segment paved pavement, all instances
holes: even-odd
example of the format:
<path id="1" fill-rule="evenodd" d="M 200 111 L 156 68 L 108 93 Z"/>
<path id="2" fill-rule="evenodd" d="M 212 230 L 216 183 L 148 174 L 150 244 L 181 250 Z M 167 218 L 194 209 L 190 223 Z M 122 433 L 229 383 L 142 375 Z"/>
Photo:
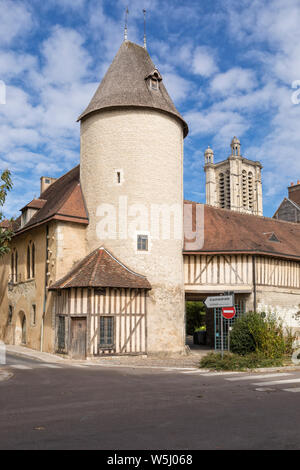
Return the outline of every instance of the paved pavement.
<path id="1" fill-rule="evenodd" d="M 0 383 L 0 449 L 173 449 L 299 449 L 300 433 L 299 425 L 300 371 L 264 373 L 225 373 L 201 371 L 195 368 L 154 368 L 104 367 L 98 364 L 54 364 L 8 354 L 7 364 L 2 370 L 13 373 L 13 378 Z"/>

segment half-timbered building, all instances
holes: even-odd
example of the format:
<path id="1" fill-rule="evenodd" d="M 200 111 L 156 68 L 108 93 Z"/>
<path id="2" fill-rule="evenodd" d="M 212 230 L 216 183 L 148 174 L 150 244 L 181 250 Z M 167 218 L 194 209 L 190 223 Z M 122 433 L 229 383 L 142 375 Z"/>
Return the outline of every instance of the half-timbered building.
<path id="1" fill-rule="evenodd" d="M 262 217 L 261 164 L 241 157 L 239 139 L 232 139 L 231 156 L 220 164 L 214 164 L 211 148 L 206 151 L 207 190 L 212 206 L 186 202 L 184 211 L 183 190 L 183 143 L 188 131 L 188 126 L 174 105 L 165 87 L 163 79 L 145 48 L 125 40 L 86 110 L 80 116 L 80 164 L 59 178 L 41 177 L 41 195 L 22 208 L 20 217 L 14 222 L 10 253 L 0 260 L 0 339 L 13 344 L 22 344 L 34 349 L 81 358 L 117 354 L 160 354 L 185 352 L 185 299 L 201 300 L 212 294 L 234 293 L 238 316 L 249 310 L 273 311 L 295 330 L 299 327 L 300 295 L 300 225 Z M 210 343 L 217 345 L 220 311 L 207 311 L 207 325 Z M 193 243 L 192 236 L 184 237 L 183 228 L 191 223 L 197 242 Z"/>

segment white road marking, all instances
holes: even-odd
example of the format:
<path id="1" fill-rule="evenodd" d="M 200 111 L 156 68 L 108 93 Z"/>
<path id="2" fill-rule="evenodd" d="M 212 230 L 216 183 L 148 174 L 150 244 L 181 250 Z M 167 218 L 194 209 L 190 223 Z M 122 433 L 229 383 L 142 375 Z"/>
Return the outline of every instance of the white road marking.
<path id="1" fill-rule="evenodd" d="M 237 378 L 228 378 L 225 380 L 232 381 L 248 380 L 257 379 L 270 378 L 282 376 L 289 376 L 293 374 L 289 373 L 276 373 L 274 374 L 255 375 L 252 375 L 244 376 Z"/>
<path id="2" fill-rule="evenodd" d="M 70 364 L 71 367 L 81 368 L 85 368 L 86 369 L 90 367 L 88 365 L 74 364 Z"/>
<path id="3" fill-rule="evenodd" d="M 30 370 L 33 368 L 28 366 L 22 365 L 9 365 L 10 368 L 24 370 Z"/>
<path id="4" fill-rule="evenodd" d="M 269 392 L 276 391 L 276 389 L 269 388 L 265 387 L 266 388 L 260 387 L 262 388 L 256 388 L 255 391 L 265 392 Z"/>
<path id="5" fill-rule="evenodd" d="M 283 380 L 273 381 L 263 382 L 253 383 L 253 385 L 263 386 L 274 385 L 279 385 L 289 383 L 298 383 L 300 382 L 300 378 L 296 378 L 298 379 L 291 379 Z"/>
<path id="6" fill-rule="evenodd" d="M 287 389 L 283 389 L 283 391 L 289 392 L 300 393 L 300 388 L 291 388 Z"/>
<path id="7" fill-rule="evenodd" d="M 61 369 L 61 366 L 59 366 L 51 364 L 42 364 L 41 367 L 51 368 L 56 369 Z"/>
<path id="8" fill-rule="evenodd" d="M 201 370 L 197 369 L 198 370 L 193 370 L 181 371 L 181 373 L 186 374 L 193 374 L 204 375 L 204 374 Z"/>
<path id="9" fill-rule="evenodd" d="M 206 377 L 215 376 L 232 375 L 242 374 L 242 372 L 234 371 L 236 372 L 213 372 L 207 373 L 201 374 Z M 231 379 L 233 380 L 240 380 L 238 379 Z M 231 380 L 230 379 L 226 379 L 229 380 Z"/>

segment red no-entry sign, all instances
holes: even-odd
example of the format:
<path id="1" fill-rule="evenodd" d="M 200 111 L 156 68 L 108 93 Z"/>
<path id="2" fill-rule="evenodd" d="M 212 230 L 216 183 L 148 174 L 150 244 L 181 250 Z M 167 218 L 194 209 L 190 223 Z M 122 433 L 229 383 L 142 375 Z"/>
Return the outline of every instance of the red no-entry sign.
<path id="1" fill-rule="evenodd" d="M 236 312 L 235 307 L 226 307 L 222 308 L 222 316 L 226 319 L 231 319 L 235 316 Z"/>

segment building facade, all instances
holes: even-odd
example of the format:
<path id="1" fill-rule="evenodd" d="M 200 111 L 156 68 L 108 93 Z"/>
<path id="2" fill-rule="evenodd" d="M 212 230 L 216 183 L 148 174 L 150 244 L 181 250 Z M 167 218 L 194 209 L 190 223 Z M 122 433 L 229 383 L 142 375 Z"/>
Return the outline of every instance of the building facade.
<path id="1" fill-rule="evenodd" d="M 275 213 L 273 217 L 278 220 L 283 220 L 291 222 L 300 223 L 300 183 L 298 180 L 296 184 L 292 183 L 288 188 L 288 197 L 284 199 Z"/>
<path id="2" fill-rule="evenodd" d="M 109 355 L 185 353 L 185 300 L 204 300 L 208 295 L 234 292 L 236 305 L 240 314 L 248 310 L 273 311 L 295 330 L 300 329 L 300 225 L 262 217 L 261 164 L 241 157 L 239 140 L 235 137 L 231 144 L 231 154 L 226 161 L 214 164 L 213 150 L 207 148 L 205 155 L 207 206 L 183 200 L 183 143 L 189 129 L 167 92 L 162 76 L 154 65 L 146 49 L 125 40 L 89 105 L 80 117 L 80 164 L 59 178 L 41 177 L 41 195 L 21 209 L 21 216 L 14 222 L 10 253 L 0 260 L 0 339 L 13 344 L 23 344 L 34 349 L 81 358 Z M 217 312 L 207 311 L 207 323 L 212 345 L 217 333 Z M 185 225 L 189 226 L 189 236 L 184 236 Z"/>

